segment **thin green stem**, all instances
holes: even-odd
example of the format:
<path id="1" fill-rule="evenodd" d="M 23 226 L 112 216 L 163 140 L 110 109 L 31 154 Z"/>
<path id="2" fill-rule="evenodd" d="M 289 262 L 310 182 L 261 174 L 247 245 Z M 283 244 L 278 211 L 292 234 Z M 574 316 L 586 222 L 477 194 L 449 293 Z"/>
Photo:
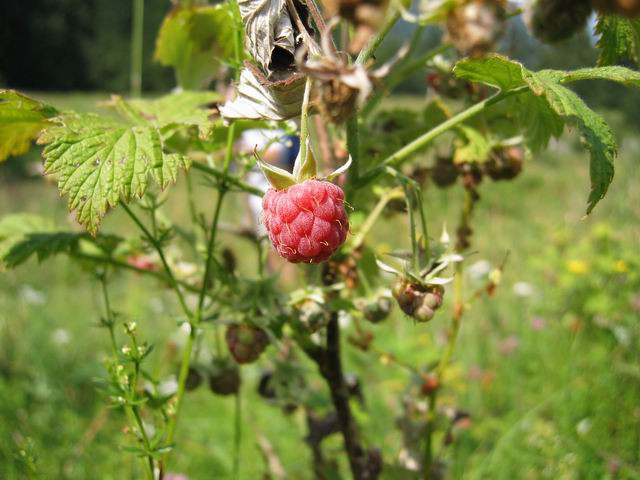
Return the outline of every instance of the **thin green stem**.
<path id="1" fill-rule="evenodd" d="M 250 185 L 235 177 L 228 175 L 205 164 L 201 162 L 193 162 L 192 167 L 217 179 L 226 182 L 229 187 L 234 187 L 246 193 L 253 195 L 262 197 L 265 193 L 257 188 Z"/>
<path id="2" fill-rule="evenodd" d="M 347 148 L 352 160 L 352 163 L 349 169 L 349 180 L 350 184 L 355 184 L 359 181 L 360 149 L 359 134 L 358 115 L 356 112 L 347 122 L 346 127 L 346 134 Z"/>
<path id="3" fill-rule="evenodd" d="M 185 346 L 184 345 L 178 380 L 178 387 L 175 399 L 173 416 L 170 418 L 167 429 L 166 445 L 172 446 L 174 440 L 177 424 L 177 420 L 179 415 L 180 409 L 184 395 L 188 374 L 190 367 L 191 356 L 193 349 L 194 340 L 196 333 L 196 327 L 190 324 L 190 329 Z M 164 462 L 169 458 L 165 455 Z"/>
<path id="4" fill-rule="evenodd" d="M 117 268 L 128 270 L 144 275 L 151 276 L 165 282 L 171 282 L 167 275 L 157 271 L 140 268 L 125 262 L 120 261 L 112 258 L 76 252 L 73 252 L 69 255 L 79 260 L 84 260 L 113 266 Z M 180 286 L 186 290 L 196 293 L 200 290 L 194 286 L 182 281 L 176 281 Z"/>
<path id="5" fill-rule="evenodd" d="M 438 125 L 416 139 L 385 159 L 377 166 L 361 177 L 355 187 L 360 188 L 367 185 L 385 171 L 388 166 L 397 167 L 417 152 L 426 146 L 442 134 L 454 128 L 497 103 L 515 95 L 528 91 L 528 87 L 524 86 L 507 92 L 499 92 L 492 96 L 468 108 Z"/>
<path id="6" fill-rule="evenodd" d="M 114 330 L 115 320 L 113 316 L 106 278 L 106 273 L 99 276 L 100 284 L 106 311 L 107 327 L 109 331 L 113 357 L 116 362 L 118 359 L 118 348 Z M 130 426 L 132 427 L 136 426 L 140 432 L 143 443 L 147 451 L 151 451 L 151 445 L 138 411 L 135 406 L 125 405 L 124 409 Z M 154 480 L 154 470 L 155 466 L 153 457 L 149 455 L 145 455 L 143 462 L 145 466 L 145 475 L 148 480 Z M 131 386 L 134 392 L 137 384 L 137 371 Z M 136 363 L 136 370 L 139 368 Z M 133 346 L 137 349 L 137 344 Z"/>
<path id="7" fill-rule="evenodd" d="M 160 258 L 169 281 L 178 298 L 180 304 L 185 314 L 188 318 L 191 317 L 191 313 L 187 305 L 179 285 L 167 261 L 162 247 L 157 240 L 129 207 L 124 202 L 120 202 L 123 208 L 134 222 L 140 229 L 150 244 L 154 247 Z"/>
<path id="8" fill-rule="evenodd" d="M 414 210 L 415 198 L 413 194 L 413 189 L 408 185 L 403 183 L 403 186 L 409 219 L 412 254 L 412 259 L 413 269 L 416 274 L 420 271 L 419 253 L 417 241 L 416 226 Z"/>
<path id="9" fill-rule="evenodd" d="M 449 49 L 451 45 L 443 44 L 436 47 L 417 58 L 403 63 L 397 66 L 390 74 L 385 81 L 383 86 L 377 90 L 375 94 L 370 98 L 360 112 L 361 116 L 366 118 L 378 105 L 387 93 L 409 77 L 420 68 L 424 67 L 427 62 L 437 55 Z"/>
<path id="10" fill-rule="evenodd" d="M 188 172 L 186 176 L 187 194 L 187 201 L 189 212 L 191 217 L 192 223 L 196 226 L 200 225 L 200 221 L 198 215 L 197 208 L 195 204 L 194 196 L 193 181 L 191 176 Z"/>
<path id="11" fill-rule="evenodd" d="M 464 268 L 462 262 L 455 263 L 455 271 L 453 285 L 453 305 L 452 324 L 444 351 L 436 368 L 436 377 L 441 380 L 450 361 L 455 350 L 465 306 L 464 301 Z M 429 407 L 427 413 L 427 431 L 425 441 L 425 449 L 424 480 L 430 480 L 433 458 L 433 423 L 435 420 L 437 401 L 437 390 L 430 395 Z M 461 224 L 466 225 L 470 220 L 474 205 L 473 193 L 467 190 L 465 196 L 461 218 Z"/>
<path id="12" fill-rule="evenodd" d="M 238 390 L 235 396 L 234 433 L 234 442 L 233 465 L 233 476 L 234 480 L 239 480 L 240 455 L 242 435 L 242 403 L 241 390 Z"/>
<path id="13" fill-rule="evenodd" d="M 424 259 L 425 265 L 428 265 L 431 257 L 430 244 L 428 233 L 428 228 L 425 211 L 424 202 L 422 191 L 420 188 L 416 188 L 415 191 L 417 199 L 417 204 L 421 222 L 423 242 L 422 248 L 424 249 L 424 253 L 425 257 Z"/>
<path id="14" fill-rule="evenodd" d="M 402 191 L 399 187 L 388 191 L 383 195 L 382 195 L 374 208 L 369 214 L 367 218 L 354 237 L 352 243 L 354 250 L 358 249 L 363 243 L 366 237 L 383 211 L 385 207 L 390 200 L 403 197 Z"/>
<path id="15" fill-rule="evenodd" d="M 108 291 L 107 283 L 106 278 L 106 273 L 99 276 L 100 284 L 106 311 L 106 324 L 109 331 L 112 350 L 114 358 L 118 358 L 118 350 L 117 343 L 115 335 L 115 320 L 113 317 L 113 312 L 111 308 L 110 297 Z"/>
<path id="16" fill-rule="evenodd" d="M 132 11 L 132 25 L 131 48 L 131 68 L 130 89 L 132 97 L 140 97 L 142 88 L 142 74 L 143 52 L 144 11 L 144 0 L 133 0 Z"/>
<path id="17" fill-rule="evenodd" d="M 351 166 L 349 170 L 349 183 L 354 185 L 358 182 L 360 174 L 360 160 L 359 123 L 359 115 L 356 113 L 347 121 L 346 128 L 347 148 L 352 160 Z M 383 26 L 378 32 L 361 51 L 355 61 L 355 65 L 365 65 L 373 55 L 391 29 L 400 18 L 400 12 L 396 10 L 387 20 Z M 349 191 L 351 197 L 354 191 Z"/>
<path id="18" fill-rule="evenodd" d="M 312 87 L 312 80 L 310 76 L 307 76 L 305 86 L 305 88 L 301 110 L 300 125 L 300 153 L 299 157 L 301 162 L 300 166 L 305 164 L 307 159 L 307 141 L 309 137 L 309 107 L 310 95 Z"/>
<path id="19" fill-rule="evenodd" d="M 363 65 L 367 63 L 372 56 L 399 19 L 401 18 L 401 14 L 400 10 L 397 10 L 389 16 L 383 26 L 362 50 L 359 54 L 355 62 L 357 64 Z"/>
<path id="20" fill-rule="evenodd" d="M 220 188 L 212 222 L 212 228 L 209 237 L 207 248 L 206 260 L 202 286 L 199 294 L 197 314 L 196 322 L 200 322 L 203 309 L 206 292 L 209 287 L 211 272 L 211 267 L 213 263 L 212 258 L 216 238 L 217 226 L 221 213 L 224 197 L 226 192 L 226 188 Z"/>
<path id="21" fill-rule="evenodd" d="M 199 295 L 198 306 L 196 317 L 196 323 L 201 320 L 205 297 L 209 284 L 212 263 L 212 259 L 218 228 L 224 198 L 228 190 L 227 183 L 223 180 L 219 188 L 219 193 L 212 221 L 206 255 L 205 271 L 203 277 L 202 287 Z M 233 150 L 233 140 L 235 136 L 235 123 L 229 127 L 228 131 L 224 162 L 223 167 L 223 176 L 227 177 Z"/>

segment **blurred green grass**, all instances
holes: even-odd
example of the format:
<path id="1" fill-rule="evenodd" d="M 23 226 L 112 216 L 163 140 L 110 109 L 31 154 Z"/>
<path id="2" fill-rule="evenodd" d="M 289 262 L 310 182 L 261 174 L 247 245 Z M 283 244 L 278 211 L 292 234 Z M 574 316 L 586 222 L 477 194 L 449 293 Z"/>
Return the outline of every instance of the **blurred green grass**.
<path id="1" fill-rule="evenodd" d="M 494 298 L 482 298 L 465 316 L 461 336 L 441 399 L 443 408 L 460 409 L 472 415 L 470 428 L 456 432 L 455 443 L 436 453 L 447 466 L 449 478 L 496 479 L 631 479 L 640 477 L 640 314 L 632 304 L 640 295 L 640 174 L 637 166 L 640 144 L 631 132 L 623 132 L 617 175 L 608 195 L 589 218 L 583 218 L 588 190 L 588 158 L 571 137 L 531 161 L 516 182 L 486 183 L 481 187 L 482 200 L 475 213 L 474 253 L 467 262 L 472 273 L 488 262 L 496 267 L 509 255 L 502 281 Z M 43 478 L 104 479 L 139 478 L 137 459 L 117 448 L 125 443 L 123 414 L 106 408 L 96 380 L 105 377 L 101 361 L 109 352 L 106 333 L 95 326 L 103 311 L 98 290 L 87 273 L 59 257 L 40 266 L 33 261 L 17 271 L 0 274 L 0 479 L 25 478 L 19 451 L 31 449 Z M 186 473 L 190 479 L 231 478 L 234 399 L 214 396 L 204 387 L 186 397 L 171 471 Z M 269 438 L 292 480 L 311 478 L 309 450 L 302 443 L 307 430 L 301 411 L 287 416 L 257 397 L 256 386 L 262 366 L 243 367 L 241 479 L 258 479 L 265 469 L 256 442 L 258 433 Z M 411 380 L 406 370 L 382 361 L 379 355 L 348 349 L 346 370 L 358 374 L 365 388 L 366 407 L 356 411 L 368 444 L 380 446 L 386 459 L 397 458 L 402 439 L 394 424 L 403 409 L 399 398 Z M 142 336 L 160 347 L 151 355 L 152 370 L 162 377 L 174 373 L 181 336 L 176 334 L 175 305 L 157 282 L 124 273 L 113 284 L 114 307 L 138 322 Z M 415 325 L 395 311 L 392 320 L 374 327 L 377 348 L 420 367 L 436 359 L 449 321 L 449 302 L 441 313 L 428 325 Z M 11 177 L 0 187 L 0 215 L 23 210 L 55 218 L 62 225 L 73 225 L 55 187 L 40 181 L 17 181 Z M 459 189 L 426 189 L 425 198 L 432 236 L 438 235 L 444 223 L 454 230 L 462 194 Z M 406 222 L 397 216 L 378 225 L 372 233 L 375 242 L 406 247 Z M 43 96 L 61 107 L 91 110 L 98 96 Z M 185 218 L 184 182 L 179 182 L 165 209 L 174 218 Z M 225 234 L 221 242 L 242 252 L 242 267 L 250 271 L 253 258 L 248 246 Z M 113 211 L 105 221 L 104 229 L 130 231 L 124 215 Z M 198 183 L 199 208 L 209 215 L 215 195 Z M 224 220 L 233 222 L 244 207 L 244 199 L 235 196 L 224 213 Z M 309 381 L 323 392 L 324 386 L 309 363 Z M 329 451 L 340 447 L 339 437 L 326 442 Z M 468 277 L 471 290 L 482 284 Z M 203 343 L 214 344 L 210 331 Z"/>

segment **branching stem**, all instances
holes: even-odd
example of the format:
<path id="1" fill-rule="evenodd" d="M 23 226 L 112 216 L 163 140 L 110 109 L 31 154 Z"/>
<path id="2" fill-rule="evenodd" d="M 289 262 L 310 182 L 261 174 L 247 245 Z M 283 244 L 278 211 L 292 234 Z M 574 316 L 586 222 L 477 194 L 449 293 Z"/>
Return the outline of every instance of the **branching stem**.
<path id="1" fill-rule="evenodd" d="M 359 182 L 353 186 L 359 188 L 366 186 L 381 174 L 384 173 L 387 167 L 397 167 L 407 160 L 442 134 L 454 128 L 497 103 L 515 95 L 528 91 L 528 87 L 524 86 L 507 92 L 499 92 L 488 98 L 468 108 L 438 125 L 419 137 L 384 160 L 378 165 L 359 178 Z"/>
<path id="2" fill-rule="evenodd" d="M 149 242 L 154 248 L 160 257 L 164 270 L 173 289 L 176 293 L 178 299 L 183 311 L 187 318 L 191 318 L 191 313 L 187 305 L 179 285 L 168 263 L 162 246 L 132 210 L 126 203 L 121 202 L 122 207 L 142 232 Z"/>

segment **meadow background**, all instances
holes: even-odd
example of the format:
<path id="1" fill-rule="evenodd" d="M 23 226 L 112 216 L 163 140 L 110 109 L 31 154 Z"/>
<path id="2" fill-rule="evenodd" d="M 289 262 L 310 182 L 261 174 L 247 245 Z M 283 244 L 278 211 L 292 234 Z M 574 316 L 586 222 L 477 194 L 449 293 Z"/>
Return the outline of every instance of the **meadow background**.
<path id="1" fill-rule="evenodd" d="M 523 174 L 513 182 L 487 183 L 480 188 L 482 199 L 475 213 L 474 253 L 468 260 L 467 276 L 470 287 L 481 287 L 488 265 L 498 265 L 508 256 L 502 280 L 494 297 L 478 300 L 466 316 L 441 404 L 466 411 L 471 419 L 455 432 L 456 442 L 435 454 L 448 466 L 450 479 L 640 479 L 640 131 L 640 100 L 637 93 L 589 82 L 580 92 L 610 123 L 620 145 L 616 176 L 608 195 L 588 218 L 583 218 L 588 186 L 588 157 L 571 134 L 526 164 Z M 122 443 L 124 415 L 108 408 L 99 387 L 105 376 L 102 361 L 109 352 L 108 335 L 96 326 L 103 311 L 97 286 L 80 266 L 58 258 L 39 265 L 33 260 L 15 272 L 0 272 L 0 478 L 138 479 L 138 459 L 117 450 Z M 34 96 L 60 106 L 90 111 L 110 93 L 127 90 L 129 13 L 126 8 L 109 8 L 112 2 L 32 1 L 38 22 L 13 1 L 0 21 L 0 85 L 29 90 Z M 414 325 L 396 309 L 391 320 L 374 327 L 379 351 L 366 353 L 346 348 L 346 370 L 359 375 L 366 402 L 356 410 L 367 442 L 381 447 L 386 458 L 397 458 L 402 441 L 395 424 L 403 409 L 397 399 L 412 381 L 409 372 L 388 360 L 388 353 L 409 364 L 425 365 L 434 360 L 450 318 L 440 313 L 429 325 Z M 241 473 L 243 479 L 259 479 L 266 468 L 256 440 L 262 436 L 270 441 L 291 479 L 309 479 L 310 452 L 302 444 L 307 428 L 301 411 L 286 415 L 257 395 L 258 377 L 269 361 L 243 367 Z M 205 387 L 187 395 L 172 470 L 193 479 L 224 479 L 232 469 L 234 399 L 214 395 Z M 137 322 L 143 335 L 158 346 L 150 358 L 155 374 L 170 378 L 181 336 L 176 333 L 174 302 L 157 281 L 122 273 L 112 287 L 115 308 Z M 18 212 L 32 212 L 77 229 L 55 187 L 37 173 L 37 151 L 0 166 L 0 217 Z M 594 63 L 590 36 L 586 34 L 553 50 L 523 38 L 515 43 L 528 65 L 570 68 Z M 171 86 L 172 74 L 151 63 L 153 39 L 168 2 L 147 1 L 144 85 L 146 94 Z M 425 200 L 432 231 L 456 224 L 462 192 L 425 187 Z M 396 247 L 406 245 L 404 218 L 389 217 L 373 231 L 374 242 Z M 401 87 L 401 96 L 385 105 L 423 105 L 425 79 L 416 76 Z M 164 210 L 179 223 L 188 209 L 180 181 Z M 234 250 L 247 272 L 253 260 L 251 246 L 224 234 L 220 241 Z M 244 199 L 236 193 L 222 217 L 229 222 L 246 215 Z M 116 211 L 106 218 L 103 231 L 128 231 L 128 222 Z M 206 212 L 215 196 L 195 176 L 198 202 Z M 307 362 L 309 382 L 325 392 L 312 364 Z M 401 42 L 406 30 L 399 28 L 389 44 Z M 328 441 L 328 450 L 341 446 L 337 435 Z M 326 399 L 318 398 L 318 407 L 330 408 Z M 382 478 L 398 478 L 389 469 Z"/>

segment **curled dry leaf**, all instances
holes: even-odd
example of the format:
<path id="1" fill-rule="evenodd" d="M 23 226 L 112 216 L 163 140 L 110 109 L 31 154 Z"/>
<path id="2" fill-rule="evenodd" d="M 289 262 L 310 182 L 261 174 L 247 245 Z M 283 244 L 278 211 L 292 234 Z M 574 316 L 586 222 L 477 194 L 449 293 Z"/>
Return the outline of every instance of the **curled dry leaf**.
<path id="1" fill-rule="evenodd" d="M 275 71 L 289 70 L 294 63 L 297 38 L 293 23 L 288 10 L 286 0 L 242 0 L 238 4 L 246 32 L 246 47 L 260 66 L 270 75 Z"/>
<path id="2" fill-rule="evenodd" d="M 295 61 L 297 52 L 301 50 L 314 52 L 312 36 L 314 31 L 309 20 L 312 16 L 315 22 L 321 21 L 318 14 L 297 0 L 240 0 L 239 7 L 246 33 L 246 47 L 256 63 L 246 62 L 240 78 L 235 99 L 226 103 L 220 110 L 223 117 L 227 119 L 251 119 L 284 120 L 300 115 L 304 91 L 304 80 L 297 70 Z"/>
<path id="3" fill-rule="evenodd" d="M 305 85 L 304 76 L 298 74 L 292 75 L 286 79 L 274 82 L 267 79 L 265 75 L 254 65 L 247 62 L 241 75 L 235 99 L 227 102 L 220 108 L 220 112 L 225 119 L 247 119 L 286 120 L 298 116 L 301 109 Z"/>

